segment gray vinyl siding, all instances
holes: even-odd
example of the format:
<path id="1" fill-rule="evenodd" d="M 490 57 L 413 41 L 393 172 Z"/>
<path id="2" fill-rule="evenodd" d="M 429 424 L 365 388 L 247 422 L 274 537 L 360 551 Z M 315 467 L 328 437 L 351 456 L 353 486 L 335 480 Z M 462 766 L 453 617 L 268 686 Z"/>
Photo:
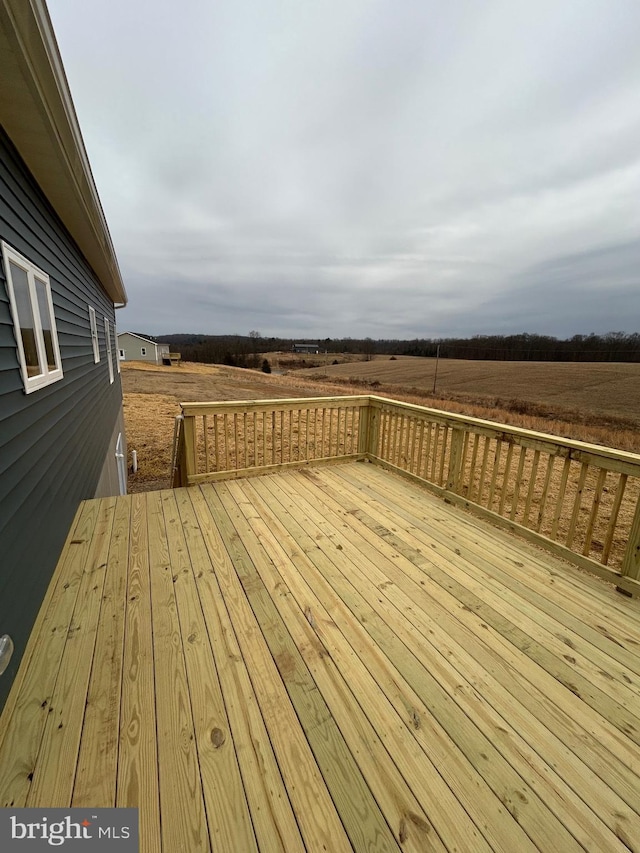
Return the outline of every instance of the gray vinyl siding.
<path id="1" fill-rule="evenodd" d="M 49 275 L 64 376 L 60 381 L 25 395 L 2 266 L 0 265 L 0 634 L 11 634 L 17 649 L 8 671 L 0 677 L 0 708 L 2 707 L 79 502 L 94 495 L 122 403 L 121 382 L 114 363 L 114 383 L 109 382 L 103 317 L 115 324 L 114 306 L 3 131 L 0 128 L 0 238 Z M 94 364 L 88 305 L 96 309 L 101 360 Z"/>
<path id="2" fill-rule="evenodd" d="M 121 332 L 118 337 L 118 348 L 125 350 L 125 361 L 142 361 L 156 363 L 161 360 L 158 346 L 158 354 L 156 354 L 156 344 L 125 332 Z M 146 348 L 146 355 L 142 355 L 141 350 Z M 166 348 L 168 353 L 168 346 Z"/>

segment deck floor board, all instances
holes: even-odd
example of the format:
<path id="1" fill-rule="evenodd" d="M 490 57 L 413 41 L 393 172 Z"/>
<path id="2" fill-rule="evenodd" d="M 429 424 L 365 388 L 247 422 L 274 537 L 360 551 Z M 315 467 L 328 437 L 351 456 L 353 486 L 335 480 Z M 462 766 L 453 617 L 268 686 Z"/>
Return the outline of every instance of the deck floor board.
<path id="1" fill-rule="evenodd" d="M 136 806 L 140 809 L 141 851 L 148 853 L 268 851 L 556 851 L 640 851 L 640 604 L 509 534 L 451 507 L 408 480 L 372 465 L 354 462 L 82 504 L 72 528 L 0 722 L 0 806 Z"/>

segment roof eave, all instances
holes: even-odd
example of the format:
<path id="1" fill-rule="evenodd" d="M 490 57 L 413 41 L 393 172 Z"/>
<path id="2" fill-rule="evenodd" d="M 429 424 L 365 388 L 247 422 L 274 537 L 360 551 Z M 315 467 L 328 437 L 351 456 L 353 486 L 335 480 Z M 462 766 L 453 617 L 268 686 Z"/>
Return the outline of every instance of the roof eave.
<path id="1" fill-rule="evenodd" d="M 0 95 L 0 114 L 2 125 L 56 212 L 76 242 L 107 293 L 114 303 L 127 303 L 127 297 L 110 235 L 93 177 L 49 15 L 43 0 L 0 0 L 0 43 L 0 69 L 3 79 Z"/>

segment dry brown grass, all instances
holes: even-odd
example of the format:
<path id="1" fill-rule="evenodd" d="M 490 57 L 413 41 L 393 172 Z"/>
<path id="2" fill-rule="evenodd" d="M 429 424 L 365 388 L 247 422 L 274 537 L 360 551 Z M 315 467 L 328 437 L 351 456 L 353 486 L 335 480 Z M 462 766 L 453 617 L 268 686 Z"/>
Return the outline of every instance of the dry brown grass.
<path id="1" fill-rule="evenodd" d="M 440 359 L 437 380 L 437 399 L 455 399 L 488 408 L 511 408 L 514 400 L 524 409 L 527 403 L 534 407 L 533 415 L 546 412 L 551 416 L 571 422 L 595 417 L 601 421 L 615 419 L 626 420 L 629 427 L 640 428 L 640 364 L 608 363 L 567 363 L 472 361 Z M 322 375 L 324 381 L 354 381 L 377 382 L 386 387 L 399 387 L 406 391 L 411 389 L 420 394 L 432 392 L 436 360 L 410 357 L 399 357 L 392 361 L 386 356 L 350 364 L 332 365 L 298 373 L 300 378 Z"/>
<path id="2" fill-rule="evenodd" d="M 595 398 L 590 408 L 580 407 L 574 401 L 590 395 L 577 387 L 565 396 L 565 405 L 554 405 L 543 399 L 533 399 L 533 373 L 529 372 L 530 383 L 523 391 L 528 399 L 518 398 L 510 390 L 523 387 L 515 363 L 501 363 L 440 361 L 459 372 L 459 383 L 463 381 L 465 365 L 469 372 L 466 388 L 477 383 L 478 393 L 447 390 L 447 382 L 443 383 L 444 392 L 433 397 L 423 385 L 382 384 L 380 380 L 363 375 L 372 370 L 371 377 L 389 375 L 379 371 L 389 360 L 379 358 L 373 361 L 325 367 L 315 371 L 300 371 L 281 376 L 223 366 L 185 363 L 176 368 L 135 363 L 122 363 L 122 373 L 128 446 L 138 451 L 139 471 L 129 482 L 131 492 L 168 486 L 174 416 L 180 412 L 180 402 L 261 399 L 370 393 L 566 437 L 640 452 L 640 365 L 567 365 L 545 364 L 548 385 L 566 385 L 569 380 L 561 371 L 572 367 L 574 380 L 594 378 L 588 368 L 593 367 L 603 383 L 609 369 L 609 394 L 590 392 Z M 499 397 L 495 388 L 492 396 L 484 395 L 494 369 L 505 369 L 500 388 L 508 392 Z M 433 360 L 400 358 L 390 362 L 390 367 L 417 362 L 423 371 Z M 541 380 L 537 380 L 541 396 L 548 396 Z M 349 374 L 359 373 L 352 383 L 340 370 Z M 482 382 L 479 369 L 489 371 Z M 616 388 L 623 399 L 618 400 L 612 389 Z M 618 385 L 612 380 L 615 372 L 619 377 Z M 513 384 L 507 385 L 507 376 L 512 376 Z"/>

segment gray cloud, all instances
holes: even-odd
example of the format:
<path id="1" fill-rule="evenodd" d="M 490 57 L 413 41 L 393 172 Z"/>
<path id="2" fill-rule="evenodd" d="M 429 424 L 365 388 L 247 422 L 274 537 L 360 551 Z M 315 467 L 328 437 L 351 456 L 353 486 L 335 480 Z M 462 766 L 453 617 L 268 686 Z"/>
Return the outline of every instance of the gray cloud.
<path id="1" fill-rule="evenodd" d="M 50 0 L 50 7 L 84 135 L 130 297 L 118 325 L 150 332 L 248 332 L 297 336 L 339 335 L 404 337 L 527 331 L 560 335 L 638 329 L 640 205 L 640 51 L 636 50 L 640 8 L 634 0 L 552 0 L 437 3 L 345 0 L 314 4 L 250 0 L 186 0 L 179 10 L 165 2 Z"/>

